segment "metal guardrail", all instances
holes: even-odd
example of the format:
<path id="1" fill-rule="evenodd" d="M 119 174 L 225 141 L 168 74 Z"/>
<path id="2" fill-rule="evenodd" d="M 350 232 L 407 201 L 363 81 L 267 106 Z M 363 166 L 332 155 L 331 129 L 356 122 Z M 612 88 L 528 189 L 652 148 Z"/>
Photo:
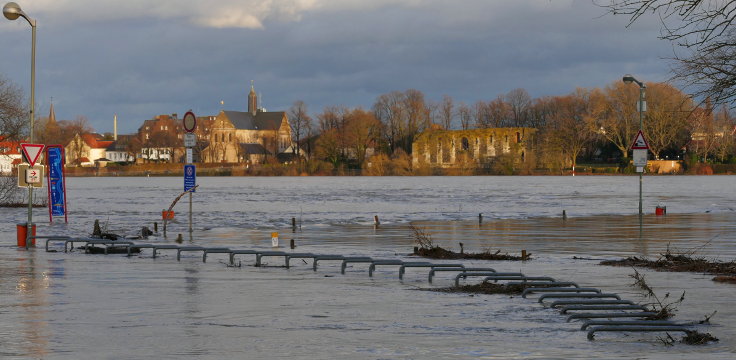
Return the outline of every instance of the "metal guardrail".
<path id="1" fill-rule="evenodd" d="M 581 313 L 569 314 L 567 322 L 577 319 L 587 320 L 581 326 L 582 331 L 588 329 L 587 338 L 593 340 L 596 332 L 647 332 L 690 331 L 686 326 L 663 320 L 635 320 L 658 315 L 645 306 L 635 304 L 631 301 L 621 299 L 619 295 L 610 293 L 603 293 L 598 288 L 582 288 L 576 282 L 556 281 L 552 277 L 528 276 L 514 272 L 498 272 L 492 268 L 466 268 L 464 264 L 454 263 L 409 262 L 396 259 L 375 259 L 368 257 L 333 255 L 321 255 L 310 253 L 292 253 L 281 251 L 257 250 L 234 250 L 222 247 L 183 246 L 168 244 L 136 244 L 130 241 L 87 238 L 73 238 L 66 236 L 32 236 L 33 239 L 46 239 L 46 251 L 49 252 L 49 242 L 64 242 L 64 251 L 73 249 L 75 243 L 84 242 L 86 250 L 95 245 L 104 245 L 106 255 L 111 247 L 127 247 L 127 255 L 131 256 L 131 249 L 151 248 L 153 259 L 160 250 L 177 250 L 177 261 L 181 261 L 181 252 L 202 251 L 202 261 L 206 262 L 207 254 L 222 253 L 229 254 L 229 263 L 233 264 L 235 255 L 246 254 L 256 255 L 256 266 L 261 266 L 262 256 L 284 256 L 286 269 L 290 267 L 290 258 L 313 258 L 312 270 L 317 271 L 318 262 L 332 260 L 341 261 L 341 273 L 345 274 L 347 265 L 351 263 L 369 263 L 368 273 L 371 278 L 377 266 L 399 266 L 399 279 L 403 280 L 407 267 L 429 268 L 428 280 L 430 284 L 437 271 L 460 272 L 455 277 L 455 286 L 459 286 L 459 280 L 471 277 L 484 277 L 484 281 L 506 281 L 506 285 L 520 285 L 525 287 L 522 293 L 523 298 L 532 293 L 542 293 L 537 300 L 543 304 L 546 299 L 560 299 L 549 304 L 549 308 L 559 308 L 561 314 L 566 314 L 570 311 L 581 311 Z M 610 319 L 608 320 L 589 320 L 591 319 Z M 589 312 L 600 310 L 607 312 Z"/>
<path id="2" fill-rule="evenodd" d="M 208 254 L 221 253 L 225 253 L 229 254 L 231 250 L 228 248 L 224 247 L 221 247 L 217 248 L 205 248 L 203 252 L 202 262 L 206 262 L 207 256 Z"/>
<path id="3" fill-rule="evenodd" d="M 577 319 L 607 318 L 645 318 L 654 316 L 658 314 L 657 312 L 645 311 L 641 311 L 637 312 L 628 312 L 606 313 L 584 313 L 572 314 L 567 318 L 567 322 Z"/>
<path id="4" fill-rule="evenodd" d="M 588 320 L 583 323 L 580 330 L 584 331 L 590 326 L 612 326 L 627 325 L 650 326 L 671 326 L 675 325 L 682 326 L 680 325 L 668 320 L 608 320 L 604 321 L 598 320 Z"/>
<path id="5" fill-rule="evenodd" d="M 234 264 L 234 259 L 235 255 L 241 254 L 245 254 L 256 255 L 260 252 L 256 250 L 231 250 L 229 258 L 231 266 L 232 265 Z"/>
<path id="6" fill-rule="evenodd" d="M 605 300 L 601 299 L 591 300 L 585 299 L 587 300 L 561 300 L 552 302 L 549 306 L 551 308 L 557 308 L 561 306 L 584 306 L 607 305 L 634 305 L 634 302 L 629 300 Z"/>
<path id="7" fill-rule="evenodd" d="M 345 260 L 345 256 L 339 255 L 319 255 L 313 258 L 313 271 L 317 271 L 317 269 L 318 261 L 325 260 L 332 260 L 341 261 L 341 262 Z"/>
<path id="8" fill-rule="evenodd" d="M 430 269 L 428 276 L 428 282 L 431 283 L 434 276 L 436 272 L 472 272 L 476 271 L 485 272 L 496 272 L 496 270 L 492 268 L 488 268 L 482 267 L 483 268 L 469 267 L 462 267 L 454 268 L 448 267 L 450 268 L 434 268 Z"/>
<path id="9" fill-rule="evenodd" d="M 570 311 L 576 311 L 599 310 L 637 310 L 648 311 L 648 307 L 641 305 L 571 305 L 567 306 L 563 306 L 560 311 L 561 314 L 566 314 Z"/>
<path id="10" fill-rule="evenodd" d="M 399 273 L 399 279 L 402 280 L 405 273 L 406 267 L 428 268 L 432 269 L 439 268 L 464 268 L 464 265 L 459 263 L 451 264 L 444 263 L 414 262 L 405 262 L 400 266 Z"/>
<path id="11" fill-rule="evenodd" d="M 372 277 L 375 270 L 377 266 L 399 266 L 403 265 L 404 262 L 400 260 L 386 260 L 381 259 L 377 260 L 373 260 L 369 266 L 369 277 Z"/>
<path id="12" fill-rule="evenodd" d="M 469 277 L 496 277 L 500 279 L 504 277 L 509 278 L 506 280 L 516 280 L 521 279 L 525 276 L 521 273 L 513 273 L 507 272 L 509 273 L 489 272 L 462 272 L 457 274 L 455 278 L 455 287 L 459 286 L 459 282 L 461 278 L 466 279 Z"/>
<path id="13" fill-rule="evenodd" d="M 591 294 L 587 293 L 577 293 L 573 294 L 567 293 L 552 293 L 548 294 L 544 294 L 538 297 L 538 302 L 542 304 L 545 299 L 554 298 L 589 298 L 587 299 L 596 298 L 614 298 L 618 300 L 621 300 L 620 296 L 616 294 L 608 293 L 602 294 L 604 293 L 595 293 Z"/>
<path id="14" fill-rule="evenodd" d="M 341 274 L 345 275 L 347 264 L 350 263 L 370 263 L 374 261 L 371 257 L 345 257 L 341 265 Z"/>
<path id="15" fill-rule="evenodd" d="M 277 257 L 282 256 L 286 256 L 286 253 L 282 251 L 261 251 L 256 254 L 256 261 L 255 266 L 258 267 L 262 266 L 262 257 L 265 256 L 269 257 L 272 256 Z"/>
<path id="16" fill-rule="evenodd" d="M 287 253 L 285 257 L 285 266 L 288 270 L 290 267 L 290 260 L 294 258 L 301 258 L 303 259 L 308 258 L 312 258 L 314 261 L 314 258 L 319 256 L 311 253 Z"/>
<path id="17" fill-rule="evenodd" d="M 562 293 L 566 292 L 581 293 L 601 293 L 601 290 L 594 288 L 573 288 L 551 287 L 543 287 L 539 288 L 527 288 L 523 290 L 522 295 L 523 298 L 526 298 L 528 294 L 535 293 Z"/>
<path id="18" fill-rule="evenodd" d="M 689 329 L 683 326 L 599 326 L 595 327 L 588 331 L 587 336 L 588 340 L 593 340 L 596 332 L 606 331 L 611 332 L 611 331 L 620 332 L 665 332 L 676 331 L 688 333 Z"/>

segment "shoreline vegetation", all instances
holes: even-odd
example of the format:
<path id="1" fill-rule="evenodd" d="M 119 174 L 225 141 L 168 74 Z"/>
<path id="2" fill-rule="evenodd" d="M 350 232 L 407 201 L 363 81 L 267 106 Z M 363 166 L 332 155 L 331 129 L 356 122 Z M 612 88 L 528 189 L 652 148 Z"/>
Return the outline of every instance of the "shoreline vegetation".
<path id="1" fill-rule="evenodd" d="M 489 249 L 479 253 L 465 253 L 463 247 L 463 243 L 459 243 L 461 250 L 459 253 L 449 250 L 443 248 L 434 244 L 429 233 L 418 227 L 410 225 L 414 241 L 418 246 L 415 247 L 412 255 L 433 259 L 455 259 L 478 260 L 495 260 L 522 261 L 531 260 L 531 254 L 522 253 L 522 256 L 516 256 L 505 254 L 500 254 L 500 249 L 493 254 Z"/>
<path id="2" fill-rule="evenodd" d="M 677 272 L 688 272 L 709 274 L 715 276 L 712 281 L 736 284 L 736 260 L 728 262 L 709 260 L 703 257 L 692 256 L 696 250 L 680 253 L 675 253 L 668 247 L 665 252 L 661 254 L 657 259 L 653 260 L 642 257 L 632 256 L 623 259 L 602 261 L 599 265 L 616 266 L 627 266 L 635 268 L 646 268 L 658 271 Z"/>
<path id="3" fill-rule="evenodd" d="M 468 176 L 511 175 L 534 176 L 569 176 L 573 174 L 572 169 L 559 170 L 537 169 L 515 169 L 511 171 L 498 171 L 494 169 L 421 168 L 412 169 L 410 158 L 393 159 L 380 170 L 365 168 L 334 167 L 328 163 L 311 161 L 300 164 L 283 164 L 275 163 L 251 166 L 239 163 L 197 163 L 197 176 L 203 176 Z M 66 177 L 149 176 L 183 176 L 183 164 L 175 163 L 149 163 L 147 164 L 125 165 L 109 164 L 105 167 L 65 167 Z M 620 167 L 615 164 L 581 164 L 576 167 L 574 174 L 578 176 L 613 176 L 630 175 L 635 173 L 632 166 Z M 673 174 L 659 174 L 650 170 L 644 175 L 736 175 L 736 164 L 699 164 L 688 167 L 686 171 Z"/>

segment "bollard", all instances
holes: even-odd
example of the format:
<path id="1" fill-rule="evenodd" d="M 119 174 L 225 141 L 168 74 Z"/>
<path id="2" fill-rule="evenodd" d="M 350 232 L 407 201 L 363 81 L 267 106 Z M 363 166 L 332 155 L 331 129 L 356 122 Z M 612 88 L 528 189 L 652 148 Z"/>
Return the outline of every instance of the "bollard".
<path id="1" fill-rule="evenodd" d="M 461 241 L 459 244 L 460 248 L 460 254 L 464 254 L 464 245 Z"/>
<path id="2" fill-rule="evenodd" d="M 158 224 L 159 223 L 155 222 L 153 223 L 154 231 L 155 232 L 157 233 L 158 231 Z"/>
<path id="3" fill-rule="evenodd" d="M 17 226 L 17 247 L 24 247 L 35 246 L 35 239 L 30 239 L 30 242 L 27 242 L 28 235 L 27 230 L 28 230 L 27 223 L 18 223 Z M 36 224 L 32 222 L 31 229 L 31 236 L 36 236 Z"/>
<path id="4" fill-rule="evenodd" d="M 290 241 L 290 248 L 293 249 L 296 247 L 295 242 L 294 238 L 293 240 L 292 238 Z"/>
<path id="5" fill-rule="evenodd" d="M 278 232 L 272 232 L 271 235 L 272 247 L 276 248 L 279 247 L 279 243 Z"/>
<path id="6" fill-rule="evenodd" d="M 182 243 L 183 241 L 183 237 L 181 233 L 179 234 L 178 235 L 176 241 L 178 243 Z"/>
<path id="7" fill-rule="evenodd" d="M 482 213 L 479 213 L 478 217 L 479 223 L 480 224 L 482 224 L 483 218 Z"/>
<path id="8" fill-rule="evenodd" d="M 380 223 L 379 219 L 377 215 L 375 215 L 374 218 L 374 224 L 375 226 L 379 226 L 380 224 Z"/>
<path id="9" fill-rule="evenodd" d="M 99 224 L 99 220 L 95 220 L 94 225 L 93 231 L 92 235 L 94 236 L 101 237 L 102 232 Z"/>
<path id="10" fill-rule="evenodd" d="M 418 255 L 419 253 L 419 247 L 415 246 L 413 249 L 413 253 L 414 255 Z"/>
<path id="11" fill-rule="evenodd" d="M 528 257 L 527 252 L 526 250 L 522 250 L 521 253 L 522 260 L 527 260 Z"/>
<path id="12" fill-rule="evenodd" d="M 296 230 L 296 218 L 294 217 L 292 217 L 292 231 L 295 232 Z"/>
<path id="13" fill-rule="evenodd" d="M 566 220 L 567 218 L 566 212 L 567 211 L 563 210 L 562 215 L 563 220 Z"/>

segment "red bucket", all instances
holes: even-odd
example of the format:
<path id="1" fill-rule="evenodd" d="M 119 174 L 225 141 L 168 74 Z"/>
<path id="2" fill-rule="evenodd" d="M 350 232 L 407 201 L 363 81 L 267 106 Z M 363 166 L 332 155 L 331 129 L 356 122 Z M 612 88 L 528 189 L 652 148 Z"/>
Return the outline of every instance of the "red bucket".
<path id="1" fill-rule="evenodd" d="M 657 216 L 661 216 L 666 215 L 666 206 L 657 206 L 655 212 L 655 213 Z"/>

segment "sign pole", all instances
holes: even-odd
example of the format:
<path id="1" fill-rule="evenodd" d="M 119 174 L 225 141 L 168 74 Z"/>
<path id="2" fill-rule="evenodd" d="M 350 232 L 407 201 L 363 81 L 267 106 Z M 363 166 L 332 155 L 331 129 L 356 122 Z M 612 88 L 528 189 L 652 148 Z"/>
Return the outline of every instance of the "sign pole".
<path id="1" fill-rule="evenodd" d="M 29 163 L 29 170 L 32 169 L 36 162 L 39 158 L 45 146 L 42 144 L 33 144 L 33 104 L 32 102 L 31 119 L 31 134 L 30 132 L 31 143 L 22 143 L 21 146 L 22 151 Z M 28 249 L 30 241 L 30 237 L 33 236 L 32 229 L 33 229 L 32 218 L 33 184 L 29 183 L 27 184 L 28 190 L 28 209 L 26 229 L 26 249 Z M 34 28 L 34 41 L 35 39 L 35 26 Z"/>
<path id="2" fill-rule="evenodd" d="M 196 145 L 196 135 L 194 132 L 196 128 L 196 118 L 192 111 L 187 111 L 183 119 L 183 127 L 186 133 L 184 140 L 186 151 L 186 164 L 184 168 L 184 190 L 187 191 L 191 188 L 196 186 L 196 171 L 193 162 L 193 152 L 192 148 Z M 193 231 L 192 227 L 193 221 L 193 196 L 192 194 L 193 190 L 189 192 L 189 228 L 190 238 Z"/>
<path id="3" fill-rule="evenodd" d="M 643 132 L 643 117 L 646 110 L 645 95 L 645 88 L 640 86 L 640 99 L 639 104 L 640 102 L 639 111 L 639 127 L 640 132 Z M 643 214 L 642 205 L 643 169 L 644 171 L 643 167 L 642 170 L 639 174 L 639 213 L 640 219 Z"/>

